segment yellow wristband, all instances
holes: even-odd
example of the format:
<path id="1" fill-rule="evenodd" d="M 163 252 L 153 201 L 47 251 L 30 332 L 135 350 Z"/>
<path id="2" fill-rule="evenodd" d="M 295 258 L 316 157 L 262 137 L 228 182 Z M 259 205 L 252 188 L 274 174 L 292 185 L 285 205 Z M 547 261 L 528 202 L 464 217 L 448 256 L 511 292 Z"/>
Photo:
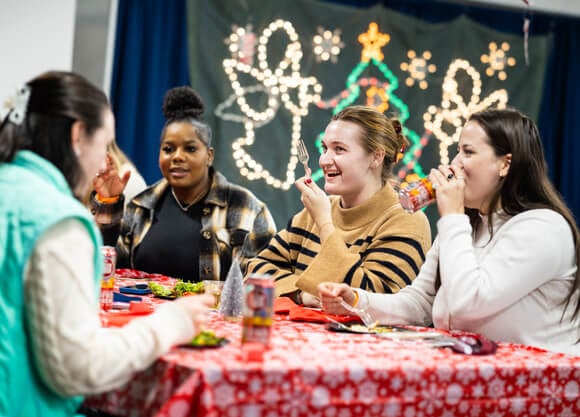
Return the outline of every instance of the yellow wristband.
<path id="1" fill-rule="evenodd" d="M 354 298 L 353 307 L 356 307 L 358 305 L 360 297 L 359 296 L 358 292 L 353 290 L 354 294 Z"/>
<path id="2" fill-rule="evenodd" d="M 113 204 L 119 201 L 120 196 L 119 195 L 114 197 L 102 197 L 97 193 L 95 194 L 95 198 L 99 203 L 106 204 Z"/>

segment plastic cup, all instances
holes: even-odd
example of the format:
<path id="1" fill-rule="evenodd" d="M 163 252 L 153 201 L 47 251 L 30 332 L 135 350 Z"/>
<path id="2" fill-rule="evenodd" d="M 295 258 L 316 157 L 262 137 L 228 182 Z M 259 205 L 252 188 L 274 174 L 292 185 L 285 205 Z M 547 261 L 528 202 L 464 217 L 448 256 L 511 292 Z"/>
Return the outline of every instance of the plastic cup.
<path id="1" fill-rule="evenodd" d="M 214 296 L 215 300 L 214 308 L 217 309 L 219 308 L 220 301 L 224 283 L 223 281 L 209 280 L 203 280 L 204 293 L 209 294 Z"/>

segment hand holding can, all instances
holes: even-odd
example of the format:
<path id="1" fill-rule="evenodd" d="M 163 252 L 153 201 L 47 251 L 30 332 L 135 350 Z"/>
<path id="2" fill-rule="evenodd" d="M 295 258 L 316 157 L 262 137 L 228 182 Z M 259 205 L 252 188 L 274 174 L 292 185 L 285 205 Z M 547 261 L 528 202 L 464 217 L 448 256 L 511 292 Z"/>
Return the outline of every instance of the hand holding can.
<path id="1" fill-rule="evenodd" d="M 436 201 L 436 196 L 434 186 L 427 177 L 410 183 L 406 187 L 399 189 L 399 200 L 401 205 L 404 210 L 410 213 L 413 213 L 431 204 Z"/>

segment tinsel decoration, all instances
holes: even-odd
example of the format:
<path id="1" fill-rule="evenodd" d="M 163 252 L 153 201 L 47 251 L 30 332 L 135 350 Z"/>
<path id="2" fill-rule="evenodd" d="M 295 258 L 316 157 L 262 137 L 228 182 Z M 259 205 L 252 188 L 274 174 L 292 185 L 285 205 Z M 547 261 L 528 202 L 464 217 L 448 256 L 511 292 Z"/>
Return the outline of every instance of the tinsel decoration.
<path id="1" fill-rule="evenodd" d="M 219 309 L 219 311 L 225 319 L 236 319 L 242 315 L 244 300 L 243 278 L 238 256 L 233 261 L 227 275 L 222 291 Z"/>

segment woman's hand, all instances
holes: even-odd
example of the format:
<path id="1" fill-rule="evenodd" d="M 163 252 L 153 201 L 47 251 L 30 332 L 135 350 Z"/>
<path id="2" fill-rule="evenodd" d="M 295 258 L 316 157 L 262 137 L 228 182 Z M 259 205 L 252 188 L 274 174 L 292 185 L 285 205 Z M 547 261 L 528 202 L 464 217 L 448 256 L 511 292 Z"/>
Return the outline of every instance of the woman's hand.
<path id="1" fill-rule="evenodd" d="M 315 296 L 307 292 L 303 291 L 301 295 L 302 300 L 302 304 L 307 307 L 315 307 L 317 308 L 321 306 L 320 304 L 320 300 Z"/>
<path id="2" fill-rule="evenodd" d="M 110 156 L 107 155 L 105 167 L 98 172 L 93 180 L 93 187 L 99 196 L 107 198 L 116 197 L 122 194 L 129 180 L 131 172 L 127 171 L 122 177 L 120 177 L 117 169 L 115 168 Z"/>
<path id="3" fill-rule="evenodd" d="M 301 201 L 319 228 L 328 224 L 332 224 L 330 199 L 327 195 L 313 180 L 308 177 L 301 177 L 294 184 L 301 193 Z"/>
<path id="4" fill-rule="evenodd" d="M 438 169 L 432 169 L 430 173 L 429 178 L 436 190 L 436 199 L 439 213 L 441 217 L 448 214 L 458 213 L 463 215 L 464 211 L 464 205 L 465 173 L 460 167 L 455 165 L 449 166 L 440 165 Z"/>
<path id="5" fill-rule="evenodd" d="M 347 303 L 352 306 L 355 300 L 355 292 L 351 287 L 343 283 L 337 283 L 323 282 L 318 285 L 319 296 L 323 310 L 332 314 L 345 315 L 352 314 L 341 305 L 341 301 L 343 300 Z"/>
<path id="6" fill-rule="evenodd" d="M 207 314 L 211 307 L 215 306 L 215 297 L 212 295 L 203 294 L 199 295 L 196 295 L 180 297 L 172 302 L 179 304 L 190 317 L 194 326 L 196 331 L 200 331 L 205 325 L 207 321 Z"/>

